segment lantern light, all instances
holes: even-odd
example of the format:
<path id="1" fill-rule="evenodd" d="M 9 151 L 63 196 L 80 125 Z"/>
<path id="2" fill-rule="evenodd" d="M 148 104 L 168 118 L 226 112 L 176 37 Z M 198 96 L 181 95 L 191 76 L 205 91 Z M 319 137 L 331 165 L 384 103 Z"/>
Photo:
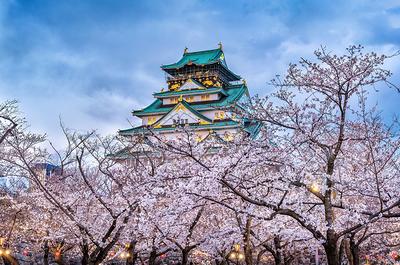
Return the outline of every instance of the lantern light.
<path id="1" fill-rule="evenodd" d="M 229 258 L 232 260 L 236 260 L 236 262 L 238 262 L 244 259 L 245 257 L 245 256 L 240 250 L 241 247 L 240 244 L 234 244 L 233 247 L 233 249 L 229 255 Z"/>
<path id="2" fill-rule="evenodd" d="M 241 251 L 240 250 L 240 244 L 235 244 L 234 246 L 234 250 L 237 252 Z"/>
<path id="3" fill-rule="evenodd" d="M 315 193 L 319 192 L 320 190 L 320 188 L 318 184 L 314 182 L 310 187 L 310 190 Z"/>

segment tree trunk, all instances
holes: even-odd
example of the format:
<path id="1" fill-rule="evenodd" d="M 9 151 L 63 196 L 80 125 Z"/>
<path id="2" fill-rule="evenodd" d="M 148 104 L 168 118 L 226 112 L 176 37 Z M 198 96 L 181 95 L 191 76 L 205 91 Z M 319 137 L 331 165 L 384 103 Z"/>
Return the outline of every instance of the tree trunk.
<path id="1" fill-rule="evenodd" d="M 340 242 L 339 253 L 339 263 L 342 264 L 343 259 L 345 251 L 345 239 L 346 238 L 342 239 L 341 244 Z"/>
<path id="2" fill-rule="evenodd" d="M 328 161 L 327 168 L 327 175 L 330 176 L 326 178 L 326 183 L 328 188 L 325 192 L 324 198 L 324 202 L 325 217 L 327 224 L 328 228 L 326 234 L 326 241 L 323 245 L 327 256 L 328 265 L 340 265 L 339 250 L 337 244 L 338 238 L 334 229 L 332 228 L 334 224 L 334 210 L 332 206 L 332 189 L 334 184 L 330 178 L 333 174 L 334 164 L 336 156 L 331 156 Z"/>
<path id="3" fill-rule="evenodd" d="M 350 251 L 353 258 L 353 264 L 351 265 L 360 265 L 359 245 L 352 239 L 354 239 L 353 236 L 350 240 Z"/>
<path id="4" fill-rule="evenodd" d="M 274 260 L 276 265 L 283 265 L 284 263 L 284 261 L 282 253 L 282 249 L 280 240 L 279 236 L 274 236 L 274 241 L 275 251 Z"/>
<path id="5" fill-rule="evenodd" d="M 43 265 L 49 265 L 49 249 L 48 240 L 45 240 L 43 247 Z"/>
<path id="6" fill-rule="evenodd" d="M 246 265 L 253 265 L 252 249 L 251 242 L 251 228 L 252 218 L 250 217 L 248 217 L 246 223 L 246 230 L 244 236 L 244 240 L 245 244 L 244 245 L 244 249 L 245 261 Z"/>
<path id="7" fill-rule="evenodd" d="M 339 253 L 336 240 L 330 240 L 328 239 L 326 243 L 323 244 L 324 246 L 325 251 L 328 263 L 328 265 L 340 265 L 339 258 Z"/>
<path id="8" fill-rule="evenodd" d="M 273 256 L 274 258 L 275 265 L 283 265 L 283 261 L 281 256 L 282 255 L 278 254 Z"/>
<path id="9" fill-rule="evenodd" d="M 187 249 L 183 249 L 182 252 L 182 258 L 181 265 L 188 265 L 189 251 Z"/>
<path id="10" fill-rule="evenodd" d="M 349 262 L 349 265 L 354 265 L 354 260 L 350 245 L 350 241 L 348 238 L 344 238 L 346 239 L 343 239 L 344 243 L 344 247 L 348 262 Z"/>
<path id="11" fill-rule="evenodd" d="M 149 265 L 155 265 L 156 263 L 157 253 L 155 249 L 153 248 L 151 252 L 150 253 L 149 259 L 148 262 Z"/>
<path id="12" fill-rule="evenodd" d="M 88 245 L 85 243 L 84 242 L 81 246 L 82 257 L 81 264 L 84 265 L 89 265 L 89 255 L 88 251 L 89 253 Z"/>

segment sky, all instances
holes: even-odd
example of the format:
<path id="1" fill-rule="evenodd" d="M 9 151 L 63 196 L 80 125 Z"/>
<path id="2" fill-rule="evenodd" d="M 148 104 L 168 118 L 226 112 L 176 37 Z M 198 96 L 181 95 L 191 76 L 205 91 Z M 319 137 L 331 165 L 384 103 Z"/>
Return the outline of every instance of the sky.
<path id="1" fill-rule="evenodd" d="M 173 63 L 179 60 L 185 47 L 192 51 L 216 48 L 218 43 L 222 42 L 228 66 L 236 73 L 245 78 L 252 94 L 266 95 L 274 89 L 267 84 L 277 74 L 284 75 L 289 63 L 298 61 L 299 57 L 312 58 L 313 51 L 323 45 L 333 52 L 342 53 L 351 44 L 361 44 L 369 51 L 392 54 L 400 49 L 400 0 L 374 1 L 271 0 L 267 1 L 198 1 L 194 0 L 170 1 L 58 0 L 0 0 L 0 101 L 17 98 L 23 116 L 27 118 L 33 132 L 46 133 L 53 142 L 61 142 L 60 118 L 67 127 L 82 131 L 96 129 L 103 134 L 112 134 L 139 121 L 131 117 L 131 110 L 142 108 L 153 101 L 152 94 L 166 87 L 165 78 L 159 65 Z M 380 105 L 386 118 L 399 113 L 400 94 L 386 87 L 380 87 L 379 92 L 372 95 L 372 100 Z M 385 65 L 394 73 L 391 81 L 400 85 L 400 59 L 398 55 Z"/>

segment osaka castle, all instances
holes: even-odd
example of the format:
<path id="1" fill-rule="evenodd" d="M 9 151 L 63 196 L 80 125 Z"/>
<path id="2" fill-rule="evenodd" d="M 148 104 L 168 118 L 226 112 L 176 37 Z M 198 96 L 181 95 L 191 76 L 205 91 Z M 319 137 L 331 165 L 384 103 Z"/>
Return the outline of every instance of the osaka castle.
<path id="1" fill-rule="evenodd" d="M 249 97 L 249 92 L 245 81 L 238 75 L 231 71 L 227 64 L 221 43 L 217 49 L 189 52 L 186 47 L 181 58 L 175 63 L 160 66 L 166 75 L 167 89 L 153 93 L 154 101 L 145 108 L 132 111 L 133 115 L 141 119 L 141 126 L 118 131 L 121 136 L 134 136 L 156 134 L 167 140 L 176 139 L 183 127 L 194 132 L 197 141 L 202 141 L 211 134 L 227 141 L 231 141 L 239 130 L 254 138 L 258 134 L 260 127 L 259 123 L 245 119 L 239 119 L 234 113 L 245 110 L 245 104 Z"/>

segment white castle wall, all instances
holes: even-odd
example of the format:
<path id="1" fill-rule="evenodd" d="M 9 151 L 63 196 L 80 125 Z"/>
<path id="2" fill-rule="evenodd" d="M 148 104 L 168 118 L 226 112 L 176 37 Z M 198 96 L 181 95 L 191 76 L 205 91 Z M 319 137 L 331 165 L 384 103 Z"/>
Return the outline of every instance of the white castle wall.
<path id="1" fill-rule="evenodd" d="M 206 99 L 202 99 L 201 95 L 193 95 L 193 101 L 191 102 L 197 102 L 210 101 L 214 101 L 219 100 L 221 96 L 218 94 L 208 94 L 209 96 L 209 98 L 205 100 Z M 176 96 L 174 97 L 163 98 L 162 100 L 164 105 L 168 105 L 175 104 L 179 97 Z M 187 99 L 186 98 L 190 96 L 183 96 L 183 97 L 186 101 L 190 101 Z"/>

